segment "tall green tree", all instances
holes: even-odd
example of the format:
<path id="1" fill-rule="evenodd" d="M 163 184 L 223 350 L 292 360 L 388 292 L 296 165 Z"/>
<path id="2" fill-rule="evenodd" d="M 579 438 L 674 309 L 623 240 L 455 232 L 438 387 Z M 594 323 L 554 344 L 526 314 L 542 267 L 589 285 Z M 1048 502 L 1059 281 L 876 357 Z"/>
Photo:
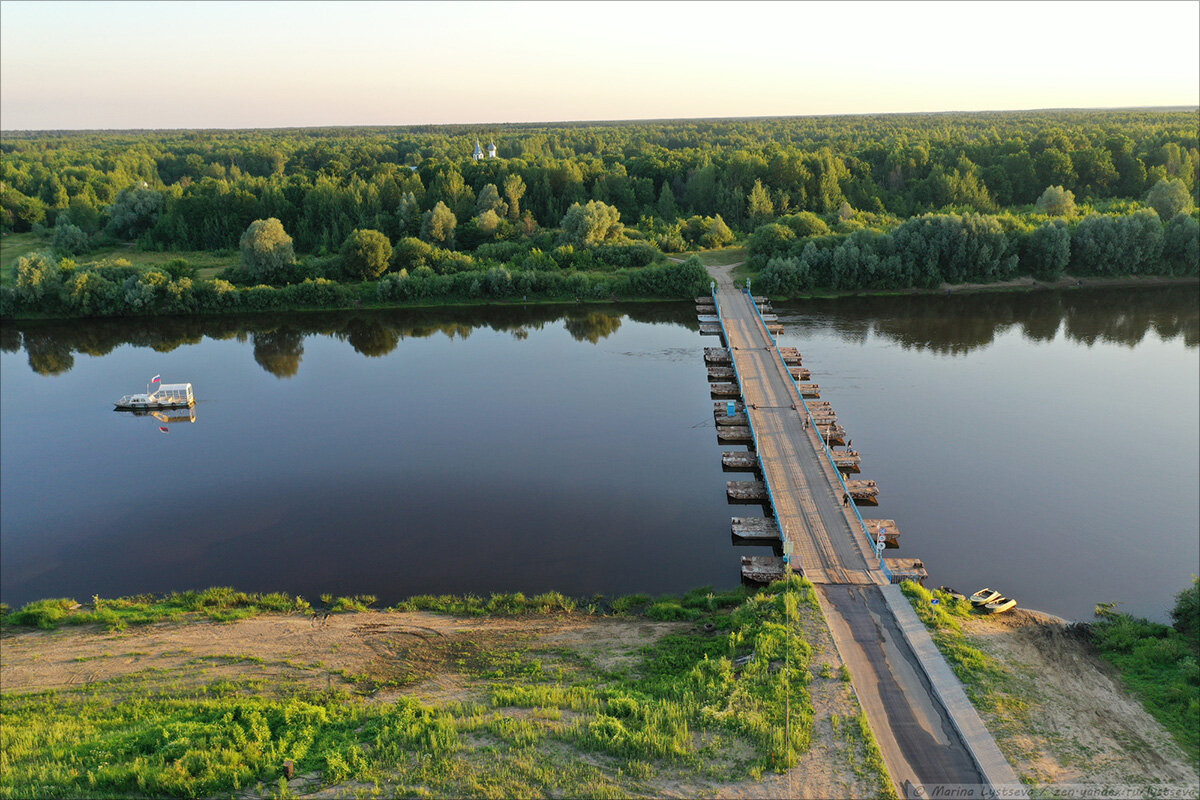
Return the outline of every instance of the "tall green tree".
<path id="1" fill-rule="evenodd" d="M 1056 186 L 1049 186 L 1038 199 L 1035 205 L 1036 210 L 1040 213 L 1056 216 L 1072 216 L 1075 212 L 1075 198 L 1074 193 L 1060 185 Z"/>
<path id="2" fill-rule="evenodd" d="M 1193 216 L 1186 214 L 1178 214 L 1164 226 L 1163 258 L 1170 268 L 1173 274 L 1188 275 L 1200 274 L 1200 223 Z"/>
<path id="3" fill-rule="evenodd" d="M 506 176 L 504 180 L 504 194 L 508 204 L 508 214 L 510 219 L 515 220 L 519 218 L 521 210 L 520 207 L 520 201 L 524 197 L 526 190 L 525 182 L 519 174 L 514 173 Z"/>
<path id="4" fill-rule="evenodd" d="M 708 231 L 703 234 L 700 239 L 702 246 L 709 248 L 715 248 L 722 247 L 733 242 L 735 238 L 734 233 L 724 221 L 720 215 L 716 215 Z"/>
<path id="5" fill-rule="evenodd" d="M 1061 277 L 1065 272 L 1070 260 L 1071 234 L 1063 220 L 1053 220 L 1036 228 L 1025 240 L 1022 255 L 1022 266 L 1034 277 L 1040 280 L 1053 281 Z"/>
<path id="6" fill-rule="evenodd" d="M 760 180 L 756 180 L 747 198 L 747 218 L 752 226 L 757 227 L 770 221 L 774 216 L 775 209 L 769 193 L 762 184 Z"/>
<path id="7" fill-rule="evenodd" d="M 449 167 L 438 174 L 431 185 L 429 193 L 430 197 L 445 204 L 449 209 L 453 211 L 457 219 L 466 219 L 472 216 L 474 211 L 475 197 L 474 190 L 466 184 L 460 172 L 455 167 Z"/>
<path id="8" fill-rule="evenodd" d="M 356 229 L 347 238 L 343 244 L 340 253 L 344 273 L 352 279 L 365 280 L 373 280 L 383 274 L 387 269 L 392 256 L 392 246 L 387 236 L 378 231 L 369 229 Z"/>
<path id="9" fill-rule="evenodd" d="M 157 221 L 164 208 L 164 196 L 162 192 L 138 185 L 121 191 L 107 210 L 109 218 L 108 230 L 118 237 L 126 239 L 136 239 L 151 228 Z"/>
<path id="10" fill-rule="evenodd" d="M 1193 205 L 1193 200 L 1183 181 L 1179 179 L 1161 179 L 1150 189 L 1145 200 L 1158 214 L 1161 220 L 1165 223 L 1173 219 L 1177 214 L 1191 212 Z"/>
<path id="11" fill-rule="evenodd" d="M 242 235 L 240 241 L 240 249 L 242 264 L 251 279 L 260 283 L 270 284 L 287 282 L 293 275 L 293 268 L 296 262 L 292 238 L 286 233 L 280 220 L 276 218 L 256 220 L 250 224 Z"/>
<path id="12" fill-rule="evenodd" d="M 590 246 L 621 238 L 623 227 L 620 222 L 620 212 L 614 207 L 600 201 L 593 200 L 584 205 L 576 203 L 572 205 L 562 219 L 561 224 L 564 242 L 577 246 Z"/>
<path id="13" fill-rule="evenodd" d="M 674 194 L 668 182 L 663 181 L 657 204 L 658 217 L 667 222 L 673 222 L 678 216 L 679 211 L 676 202 Z"/>
<path id="14" fill-rule="evenodd" d="M 508 211 L 508 204 L 502 199 L 496 185 L 488 182 L 480 191 L 476 200 L 475 215 L 479 216 L 489 211 L 500 217 L 506 216 Z"/>
<path id="15" fill-rule="evenodd" d="M 428 242 L 435 243 L 448 248 L 453 247 L 457 222 L 457 217 L 444 202 L 439 201 L 431 210 L 426 212 L 423 218 L 420 234 L 420 238 Z"/>
<path id="16" fill-rule="evenodd" d="M 67 214 L 60 214 L 56 222 L 52 242 L 52 246 L 56 253 L 65 256 L 75 255 L 83 252 L 88 248 L 89 237 L 81 228 L 71 223 L 70 218 Z"/>

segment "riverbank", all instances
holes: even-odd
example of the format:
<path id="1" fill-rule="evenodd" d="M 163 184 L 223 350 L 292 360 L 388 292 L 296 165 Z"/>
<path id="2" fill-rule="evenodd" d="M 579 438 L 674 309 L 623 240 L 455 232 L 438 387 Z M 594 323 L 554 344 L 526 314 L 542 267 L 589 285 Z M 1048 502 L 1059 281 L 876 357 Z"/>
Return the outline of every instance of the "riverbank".
<path id="1" fill-rule="evenodd" d="M 1199 766 L 1123 684 L 1119 670 L 1102 658 L 1086 625 L 1043 612 L 1020 608 L 998 615 L 977 614 L 945 593 L 905 584 L 905 593 L 960 679 L 989 730 L 1023 782 L 1044 789 L 1054 797 L 1054 786 L 1103 784 L 1137 787 L 1135 795 L 1154 796 L 1156 790 L 1200 786 Z"/>
<path id="2" fill-rule="evenodd" d="M 428 298 L 404 302 L 379 302 L 374 291 L 359 293 L 347 291 L 355 296 L 352 302 L 322 304 L 264 305 L 260 307 L 238 306 L 200 311 L 183 311 L 176 309 L 155 313 L 131 315 L 93 315 L 22 311 L 0 315 L 2 322 L 52 321 L 78 319 L 153 319 L 170 317 L 218 318 L 251 313 L 306 314 L 325 312 L 343 312 L 497 307 L 506 308 L 575 304 L 608 305 L 651 303 L 690 303 L 693 292 L 687 292 L 687 300 L 664 295 L 604 296 L 582 297 L 574 294 L 542 295 L 502 298 L 466 298 L 459 296 Z M 849 297 L 933 296 L 959 294 L 1005 294 L 1052 290 L 1068 290 L 1090 288 L 1149 288 L 1169 286 L 1194 286 L 1200 284 L 1200 276 L 1129 276 L 1105 278 L 1065 276 L 1053 282 L 1041 281 L 1028 277 L 993 283 L 942 284 L 936 289 L 915 288 L 881 291 L 848 290 L 844 291 L 823 291 L 793 296 L 771 296 L 775 301 L 835 299 Z M 739 269 L 744 262 L 716 265 L 734 281 L 753 280 L 753 274 Z M 670 262 L 683 263 L 671 257 Z"/>
<path id="3" fill-rule="evenodd" d="M 1119 671 L 1103 660 L 1082 628 L 1042 612 L 1016 609 L 1010 613 L 964 620 L 963 627 L 966 640 L 1006 668 L 1008 677 L 990 705 L 980 709 L 987 726 L 995 732 L 1002 751 L 1022 777 L 1047 788 L 1057 784 L 1122 784 L 1196 787 L 1200 781 L 1195 767 L 1170 735 L 1122 685 Z"/>
<path id="4" fill-rule="evenodd" d="M 915 288 L 874 292 L 853 290 L 786 297 L 771 297 L 776 300 L 790 300 L 833 299 L 847 297 L 933 296 L 952 294 L 979 294 L 994 293 L 998 294 L 1050 290 L 1067 290 L 1089 288 L 1146 288 L 1166 286 L 1192 286 L 1200 284 L 1200 276 L 1129 276 L 1106 278 L 1064 276 L 1056 281 L 1048 282 L 1026 277 L 1003 282 L 985 283 L 942 284 L 935 289 L 923 289 Z"/>
<path id="5" fill-rule="evenodd" d="M 205 794 L 249 799 L 289 792 L 295 797 L 551 795 L 601 797 L 864 797 L 882 792 L 879 768 L 860 726 L 860 713 L 824 623 L 801 582 L 788 602 L 778 588 L 748 601 L 744 594 L 695 592 L 670 600 L 625 599 L 606 614 L 581 609 L 513 614 L 416 611 L 351 611 L 322 615 L 269 613 L 225 623 L 190 616 L 111 632 L 92 625 L 47 631 L 4 627 L 0 669 L 9 768 L 2 780 L 5 797 L 38 796 L 38 786 L 53 787 L 55 796 L 89 796 L 89 786 L 106 786 L 105 796 L 139 796 L 134 779 L 121 791 L 114 769 L 118 759 L 133 760 L 119 748 L 161 729 L 163 737 L 139 750 L 144 772 L 160 753 L 180 767 L 203 760 L 195 744 L 216 736 L 226 713 L 235 721 L 259 719 L 271 729 L 253 746 L 271 758 L 237 772 L 210 765 L 190 785 L 224 775 L 233 783 L 206 785 Z M 1052 793 L 1055 784 L 1196 785 L 1196 773 L 1163 729 L 1122 689 L 1114 672 L 1068 622 L 1035 611 L 1017 610 L 1008 614 L 962 620 L 964 638 L 1000 668 L 979 711 L 1024 782 Z M 789 705 L 791 726 L 808 737 L 791 768 L 772 769 L 769 753 L 783 740 L 774 722 L 767 740 L 757 739 L 752 727 L 786 711 L 776 703 Z M 790 613 L 794 621 L 791 657 L 761 636 Z M 800 677 L 790 698 L 763 693 L 789 665 Z M 305 727 L 291 744 L 277 741 L 285 715 Z M 752 652 L 767 656 L 758 667 L 725 659 Z M 163 784 L 161 794 L 181 794 L 183 785 Z M 283 760 L 294 761 L 291 781 L 283 777 Z M 688 710 L 689 691 L 699 704 Z"/>
<path id="6" fill-rule="evenodd" d="M 0 777 L 0 793 L 7 797 L 189 795 L 248 798 L 287 796 L 853 797 L 890 795 L 886 776 L 807 581 L 797 579 L 757 593 L 695 591 L 678 598 L 621 597 L 606 614 L 586 609 L 513 614 L 459 612 L 367 611 L 311 615 L 270 613 L 226 623 L 191 616 L 112 632 L 89 626 L 43 631 L 5 627 L 0 657 L 7 767 Z"/>
<path id="7" fill-rule="evenodd" d="M 1162 286 L 1193 285 L 1200 283 L 1200 276 L 1122 276 L 1105 278 L 1064 276 L 1054 281 L 1043 281 L 1027 276 L 1007 281 L 988 283 L 941 284 L 935 289 L 912 288 L 881 291 L 853 290 L 838 291 L 830 290 L 792 296 L 772 295 L 772 300 L 814 300 L 853 297 L 931 296 L 951 294 L 1004 293 L 1086 288 L 1127 287 L 1145 288 Z M 724 263 L 705 263 L 715 280 L 737 283 L 750 279 L 752 286 L 758 274 L 746 266 L 744 261 L 737 260 Z M 668 257 L 679 263 L 680 259 Z"/>

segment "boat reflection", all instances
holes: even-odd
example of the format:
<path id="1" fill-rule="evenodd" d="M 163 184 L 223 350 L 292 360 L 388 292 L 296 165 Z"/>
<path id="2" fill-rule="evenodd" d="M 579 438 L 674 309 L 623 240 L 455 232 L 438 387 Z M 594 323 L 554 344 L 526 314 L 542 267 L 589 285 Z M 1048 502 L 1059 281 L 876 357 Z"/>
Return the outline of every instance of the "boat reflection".
<path id="1" fill-rule="evenodd" d="M 156 410 L 136 409 L 129 409 L 122 412 L 138 417 L 150 416 L 166 425 L 177 423 L 193 423 L 197 420 L 195 406 L 182 408 Z"/>

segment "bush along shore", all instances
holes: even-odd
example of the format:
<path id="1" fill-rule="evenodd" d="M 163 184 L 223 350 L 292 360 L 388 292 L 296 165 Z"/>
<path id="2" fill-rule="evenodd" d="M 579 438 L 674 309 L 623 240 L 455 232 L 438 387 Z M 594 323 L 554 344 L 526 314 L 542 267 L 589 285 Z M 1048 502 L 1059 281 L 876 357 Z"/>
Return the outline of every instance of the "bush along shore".
<path id="1" fill-rule="evenodd" d="M 557 232 L 546 231 L 524 240 L 483 244 L 470 254 L 409 237 L 394 244 L 377 230 L 354 230 L 336 255 L 298 259 L 278 219 L 255 220 L 243 236 L 239 261 L 205 277 L 184 258 L 138 266 L 123 258 L 91 261 L 66 257 L 53 250 L 18 256 L 0 293 L 0 316 L 61 318 L 390 307 L 473 302 L 646 299 L 684 300 L 708 292 L 709 278 L 702 258 L 671 259 L 617 222 L 616 210 L 594 201 L 605 234 L 571 229 L 574 205 Z M 1134 205 L 1112 213 L 1058 216 L 1034 213 L 998 215 L 939 213 L 901 220 L 873 220 L 871 227 L 842 221 L 832 227 L 811 211 L 781 216 L 759 227 L 748 237 L 742 274 L 753 278 L 757 289 L 778 298 L 865 292 L 930 291 L 948 285 L 1012 286 L 1019 279 L 1055 283 L 1068 276 L 1109 280 L 1152 276 L 1193 279 L 1200 275 L 1200 223 L 1194 213 L 1178 210 L 1164 222 L 1156 209 Z"/>
<path id="2" fill-rule="evenodd" d="M 200 279 L 184 262 L 146 269 L 118 263 L 79 263 L 44 253 L 18 258 L 13 286 L 0 286 L 0 316 L 11 318 L 52 318 L 211 314 L 299 310 L 331 310 L 487 302 L 562 301 L 597 301 L 643 299 L 683 300 L 708 292 L 709 276 L 698 259 L 597 272 L 543 271 L 495 266 L 475 271 L 439 275 L 426 267 L 390 273 L 372 281 L 347 282 L 323 277 L 307 277 L 297 282 L 273 285 L 260 283 L 235 284 L 223 278 Z"/>
<path id="3" fill-rule="evenodd" d="M 810 583 L 794 577 L 755 592 L 695 590 L 681 596 L 570 599 L 561 595 L 421 596 L 373 612 L 374 597 L 322 597 L 318 605 L 282 594 L 253 595 L 225 588 L 80 603 L 65 599 L 37 601 L 4 615 L 5 690 L 2 707 L 0 797 L 281 796 L 330 784 L 363 796 L 521 796 L 612 797 L 710 794 L 718 786 L 771 784 L 777 794 L 798 777 L 812 796 L 891 795 L 890 780 L 824 626 Z M 92 674 L 82 685 L 52 679 L 58 667 Z M 803 765 L 825 763 L 833 751 L 835 765 L 809 771 Z M 133 625 L 144 626 L 135 638 L 119 632 Z"/>

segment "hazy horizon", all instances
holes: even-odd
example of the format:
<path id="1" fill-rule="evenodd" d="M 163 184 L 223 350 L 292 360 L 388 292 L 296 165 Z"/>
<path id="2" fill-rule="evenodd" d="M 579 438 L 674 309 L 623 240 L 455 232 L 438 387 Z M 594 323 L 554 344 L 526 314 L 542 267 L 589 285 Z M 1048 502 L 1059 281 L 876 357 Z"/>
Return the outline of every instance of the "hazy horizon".
<path id="1" fill-rule="evenodd" d="M 347 2 L 34 2 L 0 1 L 0 129 L 8 131 L 257 129 L 531 124 L 1135 108 L 1200 107 L 1200 4 L 1189 2 L 984 2 L 957 4 L 938 2 L 649 2 Z"/>
<path id="2" fill-rule="evenodd" d="M 118 128 L 0 128 L 3 132 L 18 133 L 156 132 L 185 131 L 250 131 L 348 129 L 364 128 L 371 129 L 441 127 L 486 128 L 492 126 L 527 126 L 592 125 L 668 122 L 701 122 L 773 120 L 826 117 L 926 116 L 976 114 L 1006 114 L 1060 112 L 1117 111 L 1200 111 L 1200 105 L 1162 106 L 1067 107 L 1057 108 L 985 109 L 967 111 L 955 109 L 905 112 L 870 112 L 831 114 L 758 115 L 744 116 L 611 118 L 607 119 L 518 120 L 470 122 L 371 124 L 344 123 L 324 125 L 290 125 L 233 127 L 211 126 L 202 127 Z"/>

